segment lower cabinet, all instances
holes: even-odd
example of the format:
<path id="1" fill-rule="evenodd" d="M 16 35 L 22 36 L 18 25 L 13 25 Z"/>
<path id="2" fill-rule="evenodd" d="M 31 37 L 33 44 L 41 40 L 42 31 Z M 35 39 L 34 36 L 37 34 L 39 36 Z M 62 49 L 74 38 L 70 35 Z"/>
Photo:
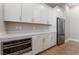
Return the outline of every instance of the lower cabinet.
<path id="1" fill-rule="evenodd" d="M 51 47 L 55 45 L 55 43 L 56 43 L 52 37 L 54 37 L 50 34 L 52 33 L 44 33 L 46 34 L 41 34 L 33 36 L 32 39 L 32 50 L 33 54 L 37 54 L 38 53 Z"/>
<path id="2" fill-rule="evenodd" d="M 50 46 L 51 40 L 51 34 L 49 33 L 48 33 L 44 34 L 43 38 L 44 36 L 43 43 L 43 50 L 44 50 L 48 48 L 52 46 Z"/>
<path id="3" fill-rule="evenodd" d="M 43 40 L 41 36 L 42 35 L 36 35 L 32 37 L 32 50 L 33 54 L 36 54 L 43 50 Z"/>
<path id="4" fill-rule="evenodd" d="M 56 45 L 56 40 L 57 42 L 56 36 L 56 32 L 52 32 L 51 35 L 51 44 L 50 45 L 52 46 Z"/>

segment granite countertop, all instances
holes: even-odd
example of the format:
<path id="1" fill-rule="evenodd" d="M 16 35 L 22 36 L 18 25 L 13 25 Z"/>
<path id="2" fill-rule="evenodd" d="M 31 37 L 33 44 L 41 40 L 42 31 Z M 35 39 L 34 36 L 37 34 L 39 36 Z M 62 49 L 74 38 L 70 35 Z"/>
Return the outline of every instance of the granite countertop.
<path id="1" fill-rule="evenodd" d="M 10 40 L 8 41 L 13 40 L 26 38 L 32 38 L 33 35 L 41 34 L 48 33 L 52 33 L 50 32 L 39 32 L 35 33 L 22 33 L 18 34 L 20 33 L 10 34 L 5 34 L 0 36 L 0 41 L 7 41 Z"/>

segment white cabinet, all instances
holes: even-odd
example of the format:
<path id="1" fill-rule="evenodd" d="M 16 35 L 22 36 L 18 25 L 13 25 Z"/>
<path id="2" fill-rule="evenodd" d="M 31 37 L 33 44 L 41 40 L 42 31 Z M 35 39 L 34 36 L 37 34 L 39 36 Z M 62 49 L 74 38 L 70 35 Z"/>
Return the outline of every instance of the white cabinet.
<path id="1" fill-rule="evenodd" d="M 51 32 L 53 33 L 47 33 L 43 35 L 44 40 L 43 43 L 43 50 L 47 49 L 55 45 L 56 45 L 56 40 L 57 42 L 56 37 L 56 32 Z"/>
<path id="2" fill-rule="evenodd" d="M 3 16 L 3 5 L 4 4 L 0 3 L 0 17 L 2 20 Z"/>
<path id="3" fill-rule="evenodd" d="M 45 36 L 42 38 L 44 38 L 43 43 L 43 50 L 47 49 L 47 48 L 51 47 L 50 43 L 51 45 L 51 37 L 50 33 L 47 33 L 43 35 Z"/>
<path id="4" fill-rule="evenodd" d="M 36 36 L 33 36 L 32 39 L 32 54 L 34 54 L 38 53 L 38 44 L 37 46 L 38 40 Z"/>
<path id="5" fill-rule="evenodd" d="M 48 22 L 49 24 L 53 24 L 53 19 L 54 13 L 53 12 L 53 8 L 50 7 L 49 10 L 49 21 Z"/>
<path id="6" fill-rule="evenodd" d="M 51 39 L 52 41 L 51 37 L 51 33 L 48 33 L 46 37 L 47 37 L 47 43 L 48 47 L 46 48 L 50 48 L 51 46 Z"/>
<path id="7" fill-rule="evenodd" d="M 53 26 L 50 26 L 50 30 L 48 31 L 56 32 L 56 28 L 57 24 L 56 26 L 57 22 L 57 13 L 55 8 L 50 8 L 49 17 L 49 23 Z"/>
<path id="8" fill-rule="evenodd" d="M 37 23 L 47 24 L 49 19 L 49 7 L 48 9 L 47 5 L 43 4 L 40 4 L 36 3 L 38 4 L 33 4 L 33 20 L 36 24 Z"/>
<path id="9" fill-rule="evenodd" d="M 35 35 L 37 36 L 33 36 L 32 39 L 32 48 L 33 54 L 36 54 L 40 52 L 40 50 L 41 52 L 43 48 L 41 47 L 43 46 L 42 39 L 41 35 Z"/>
<path id="10" fill-rule="evenodd" d="M 41 8 L 40 15 L 41 23 L 43 23 L 47 24 L 49 19 L 49 8 L 45 5 L 41 4 Z"/>
<path id="11" fill-rule="evenodd" d="M 21 17 L 22 20 L 20 21 L 27 22 L 32 22 L 32 7 L 33 3 L 22 3 L 22 19 Z"/>
<path id="12" fill-rule="evenodd" d="M 57 38 L 56 37 L 56 32 L 52 32 L 51 35 L 51 44 L 49 45 L 53 46 L 56 45 Z"/>
<path id="13" fill-rule="evenodd" d="M 23 22 L 28 22 L 42 24 L 48 24 L 49 20 L 49 7 L 47 5 L 38 3 L 5 3 L 4 6 L 4 20 L 6 21 L 10 21 Z"/>
<path id="14" fill-rule="evenodd" d="M 4 19 L 7 21 L 20 21 L 21 15 L 21 4 L 19 3 L 5 3 L 4 6 Z"/>
<path id="15" fill-rule="evenodd" d="M 44 34 L 36 35 L 32 37 L 32 48 L 33 54 L 36 54 L 42 51 L 51 47 L 55 45 L 57 43 L 53 40 L 55 40 L 54 36 L 51 35 L 51 33 L 46 33 Z"/>
<path id="16" fill-rule="evenodd" d="M 60 7 L 57 6 L 56 8 L 55 6 L 57 17 L 64 17 L 64 10 Z"/>
<path id="17" fill-rule="evenodd" d="M 40 4 L 39 3 L 35 3 L 34 5 L 33 3 L 33 22 L 38 23 L 40 23 Z"/>

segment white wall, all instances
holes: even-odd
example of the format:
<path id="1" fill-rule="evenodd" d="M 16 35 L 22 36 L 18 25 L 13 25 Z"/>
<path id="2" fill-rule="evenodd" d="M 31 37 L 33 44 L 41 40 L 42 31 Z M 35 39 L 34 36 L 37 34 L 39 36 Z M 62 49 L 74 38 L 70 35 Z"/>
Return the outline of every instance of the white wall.
<path id="1" fill-rule="evenodd" d="M 68 39 L 70 38 L 70 9 L 68 5 L 65 5 L 64 8 L 65 21 L 65 38 Z"/>
<path id="2" fill-rule="evenodd" d="M 78 6 L 72 7 L 70 11 L 70 38 L 77 39 L 79 39 L 79 4 Z"/>

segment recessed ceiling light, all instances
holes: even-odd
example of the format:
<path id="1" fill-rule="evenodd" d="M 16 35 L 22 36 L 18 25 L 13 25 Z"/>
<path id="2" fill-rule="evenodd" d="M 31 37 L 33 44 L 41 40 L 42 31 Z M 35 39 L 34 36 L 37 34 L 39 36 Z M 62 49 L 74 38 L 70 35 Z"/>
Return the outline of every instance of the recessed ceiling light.
<path id="1" fill-rule="evenodd" d="M 41 4 L 41 8 L 44 8 L 43 4 L 42 6 Z"/>
<path id="2" fill-rule="evenodd" d="M 58 13 L 60 10 L 61 9 L 57 9 Z"/>

